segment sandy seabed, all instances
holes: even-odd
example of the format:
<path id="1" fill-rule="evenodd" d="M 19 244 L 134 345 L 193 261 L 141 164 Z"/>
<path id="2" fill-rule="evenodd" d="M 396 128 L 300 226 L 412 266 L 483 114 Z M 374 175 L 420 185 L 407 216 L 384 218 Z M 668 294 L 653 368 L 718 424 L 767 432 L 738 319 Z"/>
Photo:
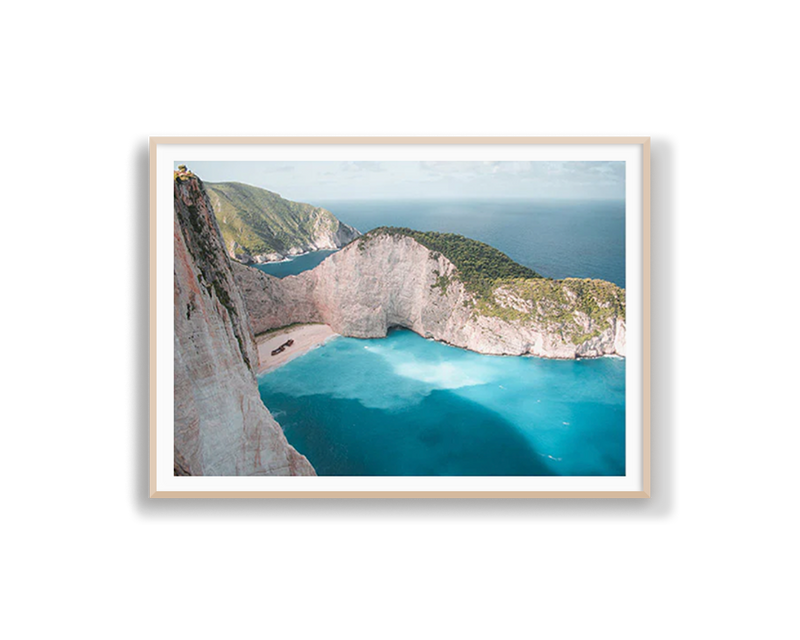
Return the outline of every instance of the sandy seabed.
<path id="1" fill-rule="evenodd" d="M 280 329 L 256 338 L 259 356 L 259 374 L 272 370 L 306 353 L 310 350 L 339 335 L 332 330 L 327 324 L 309 324 Z M 294 344 L 288 347 L 280 354 L 274 356 L 270 353 L 290 339 L 294 339 Z"/>

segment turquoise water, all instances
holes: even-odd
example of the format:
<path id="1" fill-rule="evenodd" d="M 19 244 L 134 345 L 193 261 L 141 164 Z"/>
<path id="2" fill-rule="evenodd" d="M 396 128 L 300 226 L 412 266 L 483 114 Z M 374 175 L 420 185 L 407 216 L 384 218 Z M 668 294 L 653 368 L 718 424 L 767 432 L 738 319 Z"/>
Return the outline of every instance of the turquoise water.
<path id="1" fill-rule="evenodd" d="M 266 273 L 281 278 L 291 275 L 295 275 L 307 270 L 314 268 L 335 251 L 331 250 L 322 250 L 299 256 L 287 261 L 253 265 L 258 269 Z"/>
<path id="2" fill-rule="evenodd" d="M 560 361 L 523 357 L 485 356 L 427 340 L 407 330 L 398 330 L 379 340 L 338 338 L 258 378 L 261 396 L 285 431 L 288 441 L 307 456 L 319 475 L 625 475 L 625 360 L 610 358 L 575 361 Z"/>

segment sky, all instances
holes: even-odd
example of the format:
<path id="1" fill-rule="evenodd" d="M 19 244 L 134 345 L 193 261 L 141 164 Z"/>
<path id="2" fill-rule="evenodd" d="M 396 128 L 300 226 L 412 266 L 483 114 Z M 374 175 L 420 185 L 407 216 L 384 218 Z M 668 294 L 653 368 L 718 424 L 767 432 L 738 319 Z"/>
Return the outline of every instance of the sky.
<path id="1" fill-rule="evenodd" d="M 183 163 L 205 182 L 236 181 L 268 189 L 288 199 L 309 202 L 316 200 L 359 199 L 468 198 L 585 199 L 623 199 L 625 187 L 625 163 L 620 161 L 300 161 L 195 161 Z"/>

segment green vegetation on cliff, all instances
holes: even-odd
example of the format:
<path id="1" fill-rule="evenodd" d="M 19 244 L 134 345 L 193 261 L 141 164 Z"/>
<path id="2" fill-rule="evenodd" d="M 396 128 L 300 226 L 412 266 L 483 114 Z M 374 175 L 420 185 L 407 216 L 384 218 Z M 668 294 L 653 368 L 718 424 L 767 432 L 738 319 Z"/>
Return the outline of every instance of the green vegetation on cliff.
<path id="1" fill-rule="evenodd" d="M 536 322 L 560 333 L 575 344 L 579 344 L 599 334 L 611 318 L 625 319 L 625 290 L 610 282 L 594 279 L 567 278 L 562 280 L 540 279 L 510 279 L 498 282 L 492 297 L 478 300 L 475 309 L 481 315 L 497 317 L 506 321 Z M 592 325 L 586 325 L 587 319 Z"/>
<path id="2" fill-rule="evenodd" d="M 228 251 L 250 256 L 273 253 L 287 254 L 293 248 L 303 248 L 328 238 L 333 245 L 340 245 L 352 239 L 357 232 L 341 222 L 327 210 L 307 204 L 287 200 L 268 190 L 236 182 L 204 183 Z"/>
<path id="3" fill-rule="evenodd" d="M 174 172 L 174 180 L 178 182 L 183 182 L 196 177 L 185 165 L 180 165 Z"/>
<path id="4" fill-rule="evenodd" d="M 532 322 L 546 326 L 574 343 L 579 344 L 599 334 L 611 318 L 625 319 L 625 290 L 612 283 L 603 280 L 571 278 L 556 280 L 543 277 L 534 271 L 517 263 L 498 250 L 484 243 L 451 233 L 423 232 L 406 228 L 378 227 L 356 240 L 361 250 L 366 250 L 370 242 L 381 236 L 410 237 L 431 250 L 430 258 L 437 259 L 442 254 L 457 268 L 452 277 L 458 278 L 472 295 L 471 303 L 476 313 L 483 316 L 497 317 L 506 321 Z M 446 296 L 452 279 L 434 269 L 435 280 L 431 287 L 440 290 Z"/>
<path id="5" fill-rule="evenodd" d="M 457 269 L 459 278 L 468 290 L 480 297 L 490 296 L 496 282 L 503 279 L 514 278 L 522 278 L 541 279 L 540 275 L 531 269 L 515 262 L 505 254 L 487 244 L 454 233 L 425 232 L 399 227 L 379 227 L 367 233 L 361 240 L 364 246 L 374 237 L 385 235 L 410 237 L 432 251 L 433 259 L 443 254 Z M 446 291 L 443 280 L 437 286 Z"/>

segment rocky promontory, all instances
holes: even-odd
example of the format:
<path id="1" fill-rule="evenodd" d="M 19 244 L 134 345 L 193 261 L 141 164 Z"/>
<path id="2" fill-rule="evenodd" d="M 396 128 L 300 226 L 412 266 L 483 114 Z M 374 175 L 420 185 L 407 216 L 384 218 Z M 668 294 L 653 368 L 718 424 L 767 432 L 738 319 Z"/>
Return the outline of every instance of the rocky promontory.
<path id="1" fill-rule="evenodd" d="M 198 178 L 182 167 L 175 175 L 174 188 L 174 471 L 176 475 L 316 475 L 310 463 L 287 442 L 281 428 L 264 405 L 259 394 L 255 375 L 258 365 L 258 356 L 246 307 L 235 281 L 228 256 L 209 201 Z"/>
<path id="2" fill-rule="evenodd" d="M 391 327 L 405 327 L 425 337 L 485 354 L 530 355 L 567 359 L 625 354 L 625 290 L 605 281 L 586 279 L 550 280 L 520 265 L 490 246 L 452 234 L 423 233 L 408 229 L 380 228 L 360 237 L 310 271 L 279 279 L 250 267 L 234 263 L 234 273 L 244 296 L 254 333 L 294 323 L 323 322 L 342 335 L 361 338 L 383 338 Z"/>

